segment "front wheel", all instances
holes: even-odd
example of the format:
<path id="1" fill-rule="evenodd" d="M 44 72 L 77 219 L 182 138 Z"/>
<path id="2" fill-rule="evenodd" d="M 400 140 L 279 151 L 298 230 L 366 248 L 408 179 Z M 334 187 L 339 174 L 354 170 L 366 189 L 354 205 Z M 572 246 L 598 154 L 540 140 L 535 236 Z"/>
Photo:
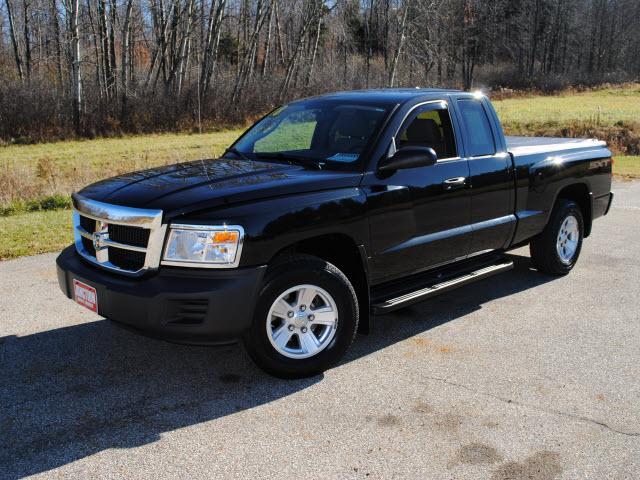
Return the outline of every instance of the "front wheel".
<path id="1" fill-rule="evenodd" d="M 307 255 L 296 255 L 280 261 L 269 269 L 258 300 L 251 328 L 243 340 L 248 352 L 258 366 L 274 376 L 285 378 L 299 378 L 317 374 L 329 368 L 339 361 L 350 345 L 357 331 L 358 317 L 358 304 L 355 292 L 347 277 L 335 266 L 319 258 Z"/>
<path id="2" fill-rule="evenodd" d="M 531 258 L 534 265 L 540 272 L 555 275 L 565 275 L 571 271 L 578 259 L 581 249 L 583 239 L 584 225 L 582 213 L 579 207 L 575 202 L 565 199 L 559 199 L 548 223 L 543 232 L 531 242 L 530 247 Z"/>

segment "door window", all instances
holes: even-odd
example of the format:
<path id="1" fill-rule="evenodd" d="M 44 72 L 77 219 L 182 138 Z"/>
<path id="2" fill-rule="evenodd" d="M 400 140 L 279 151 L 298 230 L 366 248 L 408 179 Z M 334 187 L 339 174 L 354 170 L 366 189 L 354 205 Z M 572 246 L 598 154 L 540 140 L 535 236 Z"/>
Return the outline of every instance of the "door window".
<path id="1" fill-rule="evenodd" d="M 496 153 L 496 149 L 494 139 L 489 120 L 483 106 L 480 101 L 472 99 L 463 99 L 458 101 L 458 104 L 467 136 L 465 142 L 467 149 L 467 154 L 472 157 L 477 156 L 492 155 Z"/>
<path id="2" fill-rule="evenodd" d="M 396 149 L 411 146 L 417 146 L 433 148 L 437 155 L 438 159 L 452 158 L 457 156 L 454 136 L 448 109 L 435 109 L 426 107 L 417 110 L 401 130 L 396 139 Z"/>

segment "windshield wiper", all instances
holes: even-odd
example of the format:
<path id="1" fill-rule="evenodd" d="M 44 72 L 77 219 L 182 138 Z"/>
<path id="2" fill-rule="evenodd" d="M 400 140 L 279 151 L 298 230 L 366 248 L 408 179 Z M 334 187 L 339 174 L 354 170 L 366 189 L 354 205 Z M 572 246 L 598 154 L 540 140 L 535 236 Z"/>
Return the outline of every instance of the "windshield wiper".
<path id="1" fill-rule="evenodd" d="M 255 154 L 257 158 L 262 158 L 266 159 L 273 158 L 280 160 L 284 160 L 292 164 L 296 164 L 318 170 L 321 170 L 325 163 L 320 161 L 313 160 L 307 157 L 279 152 L 272 153 L 257 153 Z"/>
<path id="2" fill-rule="evenodd" d="M 224 157 L 227 153 L 232 153 L 241 158 L 245 160 L 252 160 L 251 158 L 247 156 L 247 155 L 236 148 L 234 147 L 230 147 L 225 150 L 225 151 L 222 156 Z"/>

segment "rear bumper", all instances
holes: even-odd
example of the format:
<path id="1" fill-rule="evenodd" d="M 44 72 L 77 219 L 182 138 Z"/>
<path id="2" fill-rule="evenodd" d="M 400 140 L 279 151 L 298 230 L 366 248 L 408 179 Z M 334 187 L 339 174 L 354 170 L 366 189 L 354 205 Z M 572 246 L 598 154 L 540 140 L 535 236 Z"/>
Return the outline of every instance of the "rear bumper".
<path id="1" fill-rule="evenodd" d="M 597 197 L 593 199 L 592 208 L 592 218 L 598 218 L 607 214 L 610 210 L 614 195 L 611 191 L 610 193 Z"/>
<path id="2" fill-rule="evenodd" d="M 609 195 L 608 203 L 606 209 L 604 213 L 604 215 L 607 215 L 611 207 L 613 201 L 614 195 L 612 192 Z"/>
<path id="3" fill-rule="evenodd" d="M 98 313 L 104 317 L 146 334 L 177 342 L 198 344 L 223 343 L 234 341 L 250 327 L 256 300 L 266 266 L 218 270 L 163 267 L 158 272 L 138 278 L 124 277 L 98 269 L 85 263 L 76 252 L 74 246 L 69 246 L 56 259 L 58 280 L 61 289 L 69 298 L 73 298 L 73 278 L 96 288 L 98 300 Z"/>

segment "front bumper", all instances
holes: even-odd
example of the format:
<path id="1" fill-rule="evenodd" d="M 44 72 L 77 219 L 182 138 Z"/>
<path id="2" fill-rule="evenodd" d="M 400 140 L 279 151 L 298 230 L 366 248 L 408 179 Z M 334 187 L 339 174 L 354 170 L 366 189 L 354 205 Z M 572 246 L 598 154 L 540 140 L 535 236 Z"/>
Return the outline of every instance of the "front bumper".
<path id="1" fill-rule="evenodd" d="M 73 245 L 61 252 L 56 261 L 58 280 L 61 289 L 68 297 L 73 299 L 73 278 L 96 288 L 98 300 L 98 313 L 104 317 L 144 333 L 171 341 L 196 344 L 225 343 L 235 340 L 250 327 L 257 297 L 266 266 L 230 269 L 203 269 L 162 267 L 157 272 L 138 278 L 125 277 L 104 271 L 88 264 L 77 254 Z"/>

